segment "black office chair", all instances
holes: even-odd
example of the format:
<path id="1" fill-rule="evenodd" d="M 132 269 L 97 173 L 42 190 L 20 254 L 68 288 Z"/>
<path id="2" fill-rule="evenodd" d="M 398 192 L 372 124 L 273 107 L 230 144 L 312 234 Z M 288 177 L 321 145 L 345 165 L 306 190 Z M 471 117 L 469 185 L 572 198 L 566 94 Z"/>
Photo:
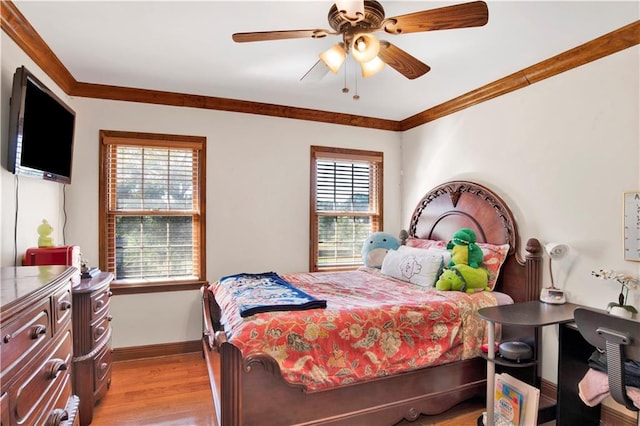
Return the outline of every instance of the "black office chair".
<path id="1" fill-rule="evenodd" d="M 610 315 L 605 311 L 594 310 L 585 308 L 577 308 L 574 312 L 575 321 L 579 331 L 588 342 L 600 350 L 604 350 L 606 354 L 607 370 L 610 392 L 613 399 L 633 411 L 640 411 L 626 394 L 624 366 L 626 360 L 640 361 L 640 322 Z"/>

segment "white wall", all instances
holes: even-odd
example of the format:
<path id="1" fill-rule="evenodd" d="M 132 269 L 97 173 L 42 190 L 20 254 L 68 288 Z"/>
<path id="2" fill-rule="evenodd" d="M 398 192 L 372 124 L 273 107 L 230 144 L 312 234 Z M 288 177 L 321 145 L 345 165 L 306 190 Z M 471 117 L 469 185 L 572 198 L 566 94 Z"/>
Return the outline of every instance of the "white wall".
<path id="1" fill-rule="evenodd" d="M 400 219 L 400 133 L 227 112 L 69 97 L 63 97 L 76 112 L 76 130 L 72 184 L 67 187 L 66 210 L 68 215 L 67 242 L 79 245 L 85 258 L 96 265 L 98 257 L 98 191 L 99 129 L 206 136 L 207 140 L 207 244 L 206 249 L 207 277 L 210 281 L 229 273 L 273 271 L 288 272 L 308 270 L 310 144 L 384 151 L 385 231 L 397 234 L 402 226 Z M 113 347 L 124 347 L 196 340 L 201 336 L 201 311 L 198 291 L 113 296 L 112 303 Z M 18 252 L 37 244 L 36 227 L 44 214 L 55 225 L 61 216 L 61 185 L 21 177 Z M 6 105 L 14 69 L 23 64 L 39 77 L 44 74 L 2 33 L 2 102 Z M 2 228 L 2 266 L 11 264 L 13 197 L 13 176 L 4 169 L 1 173 L 3 205 Z M 6 152 L 6 125 L 8 117 L 3 108 L 3 148 Z M 41 78 L 50 87 L 56 87 L 49 79 Z"/>
<path id="2" fill-rule="evenodd" d="M 622 223 L 622 200 L 624 191 L 640 190 L 640 47 L 636 46 L 613 55 L 409 131 L 403 134 L 403 222 L 408 223 L 414 205 L 424 193 L 424 189 L 452 179 L 474 180 L 493 189 L 505 199 L 515 215 L 522 243 L 534 236 L 544 243 L 555 240 L 571 246 L 570 257 L 554 263 L 556 282 L 569 293 L 569 301 L 604 309 L 609 301 L 616 301 L 620 288 L 612 282 L 597 280 L 590 272 L 604 267 L 639 275 L 640 263 L 623 260 Z M 557 328 L 547 327 L 544 333 L 543 378 L 556 383 Z M 640 307 L 640 290 L 632 294 L 632 304 Z M 545 263 L 544 286 L 550 283 Z"/>
<path id="3" fill-rule="evenodd" d="M 37 228 L 44 218 L 55 228 L 52 236 L 56 245 L 63 245 L 64 213 L 62 209 L 62 203 L 64 187 L 62 184 L 25 177 L 16 177 L 6 170 L 9 111 L 13 75 L 17 67 L 24 65 L 65 102 L 73 106 L 69 97 L 52 82 L 17 46 L 2 30 L 0 39 L 2 51 L 0 87 L 0 114 L 1 122 L 0 141 L 2 164 L 0 171 L 0 195 L 2 202 L 0 213 L 0 265 L 14 265 L 14 256 L 20 262 L 26 248 L 37 247 L 38 239 Z M 16 219 L 16 193 L 17 195 L 18 214 Z M 14 241 L 17 249 L 14 251 Z"/>

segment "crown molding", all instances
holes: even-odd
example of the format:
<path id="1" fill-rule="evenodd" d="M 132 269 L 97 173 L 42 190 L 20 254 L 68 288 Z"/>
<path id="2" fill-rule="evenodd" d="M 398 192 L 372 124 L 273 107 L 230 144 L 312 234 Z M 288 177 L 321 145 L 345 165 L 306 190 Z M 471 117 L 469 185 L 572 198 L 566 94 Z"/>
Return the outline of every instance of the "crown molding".
<path id="1" fill-rule="evenodd" d="M 355 115 L 279 105 L 215 97 L 133 88 L 78 82 L 69 94 L 73 96 L 144 103 L 198 108 L 234 112 L 328 123 L 393 131 L 400 131 L 399 121 L 387 120 Z"/>
<path id="2" fill-rule="evenodd" d="M 507 76 L 429 109 L 407 118 L 401 121 L 401 131 L 405 131 L 469 107 L 528 86 L 548 78 L 636 45 L 640 44 L 640 20 L 632 23 L 586 43 Z"/>
<path id="3" fill-rule="evenodd" d="M 65 93 L 70 94 L 76 82 L 73 76 L 32 26 L 11 1 L 2 0 L 0 10 L 0 26 L 5 32 Z"/>

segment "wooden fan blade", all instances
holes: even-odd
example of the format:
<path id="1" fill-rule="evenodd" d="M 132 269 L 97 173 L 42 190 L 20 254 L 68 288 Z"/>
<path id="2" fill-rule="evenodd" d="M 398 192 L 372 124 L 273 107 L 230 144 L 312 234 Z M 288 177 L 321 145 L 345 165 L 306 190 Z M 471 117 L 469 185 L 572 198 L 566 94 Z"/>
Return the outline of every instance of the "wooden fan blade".
<path id="1" fill-rule="evenodd" d="M 257 32 L 237 33 L 233 34 L 232 37 L 235 42 L 246 42 L 265 41 L 300 38 L 323 38 L 330 34 L 337 34 L 324 29 L 308 29 L 306 30 L 296 30 L 274 31 Z"/>
<path id="2" fill-rule="evenodd" d="M 429 71 L 430 67 L 396 46 L 386 41 L 382 40 L 380 42 L 380 49 L 378 56 L 381 60 L 409 79 L 414 79 L 423 75 Z"/>
<path id="3" fill-rule="evenodd" d="M 387 33 L 396 34 L 461 28 L 481 26 L 485 25 L 488 21 L 488 9 L 485 1 L 476 1 L 468 3 L 427 10 L 389 18 L 383 22 L 382 27 Z"/>
<path id="4" fill-rule="evenodd" d="M 321 80 L 330 70 L 322 60 L 318 60 L 303 76 L 300 80 L 306 82 L 313 82 Z"/>

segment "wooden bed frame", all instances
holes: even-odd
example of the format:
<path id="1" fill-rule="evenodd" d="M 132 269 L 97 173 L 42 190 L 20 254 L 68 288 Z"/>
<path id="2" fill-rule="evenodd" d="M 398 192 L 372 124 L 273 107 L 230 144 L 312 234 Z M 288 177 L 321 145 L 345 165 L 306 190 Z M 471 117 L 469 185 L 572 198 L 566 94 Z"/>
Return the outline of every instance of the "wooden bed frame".
<path id="1" fill-rule="evenodd" d="M 220 309 L 210 291 L 203 287 L 203 309 L 205 325 L 203 344 L 218 421 L 221 426 L 278 425 L 392 425 L 404 419 L 412 421 L 422 415 L 434 415 L 442 413 L 460 402 L 475 396 L 484 396 L 486 389 L 486 361 L 481 357 L 422 369 L 347 386 L 314 392 L 287 383 L 280 374 L 277 362 L 267 354 L 255 355 L 244 359 L 238 349 L 226 341 L 226 335 L 220 323 Z M 408 236 L 448 241 L 456 230 L 462 227 L 474 228 L 479 242 L 498 244 L 508 243 L 511 247 L 509 255 L 502 267 L 496 290 L 509 294 L 517 302 L 536 300 L 540 290 L 540 270 L 542 249 L 537 239 L 528 240 L 524 260 L 518 254 L 519 237 L 513 216 L 507 205 L 493 192 L 484 186 L 466 181 L 452 181 L 432 189 L 420 201 L 414 211 L 408 232 Z"/>

